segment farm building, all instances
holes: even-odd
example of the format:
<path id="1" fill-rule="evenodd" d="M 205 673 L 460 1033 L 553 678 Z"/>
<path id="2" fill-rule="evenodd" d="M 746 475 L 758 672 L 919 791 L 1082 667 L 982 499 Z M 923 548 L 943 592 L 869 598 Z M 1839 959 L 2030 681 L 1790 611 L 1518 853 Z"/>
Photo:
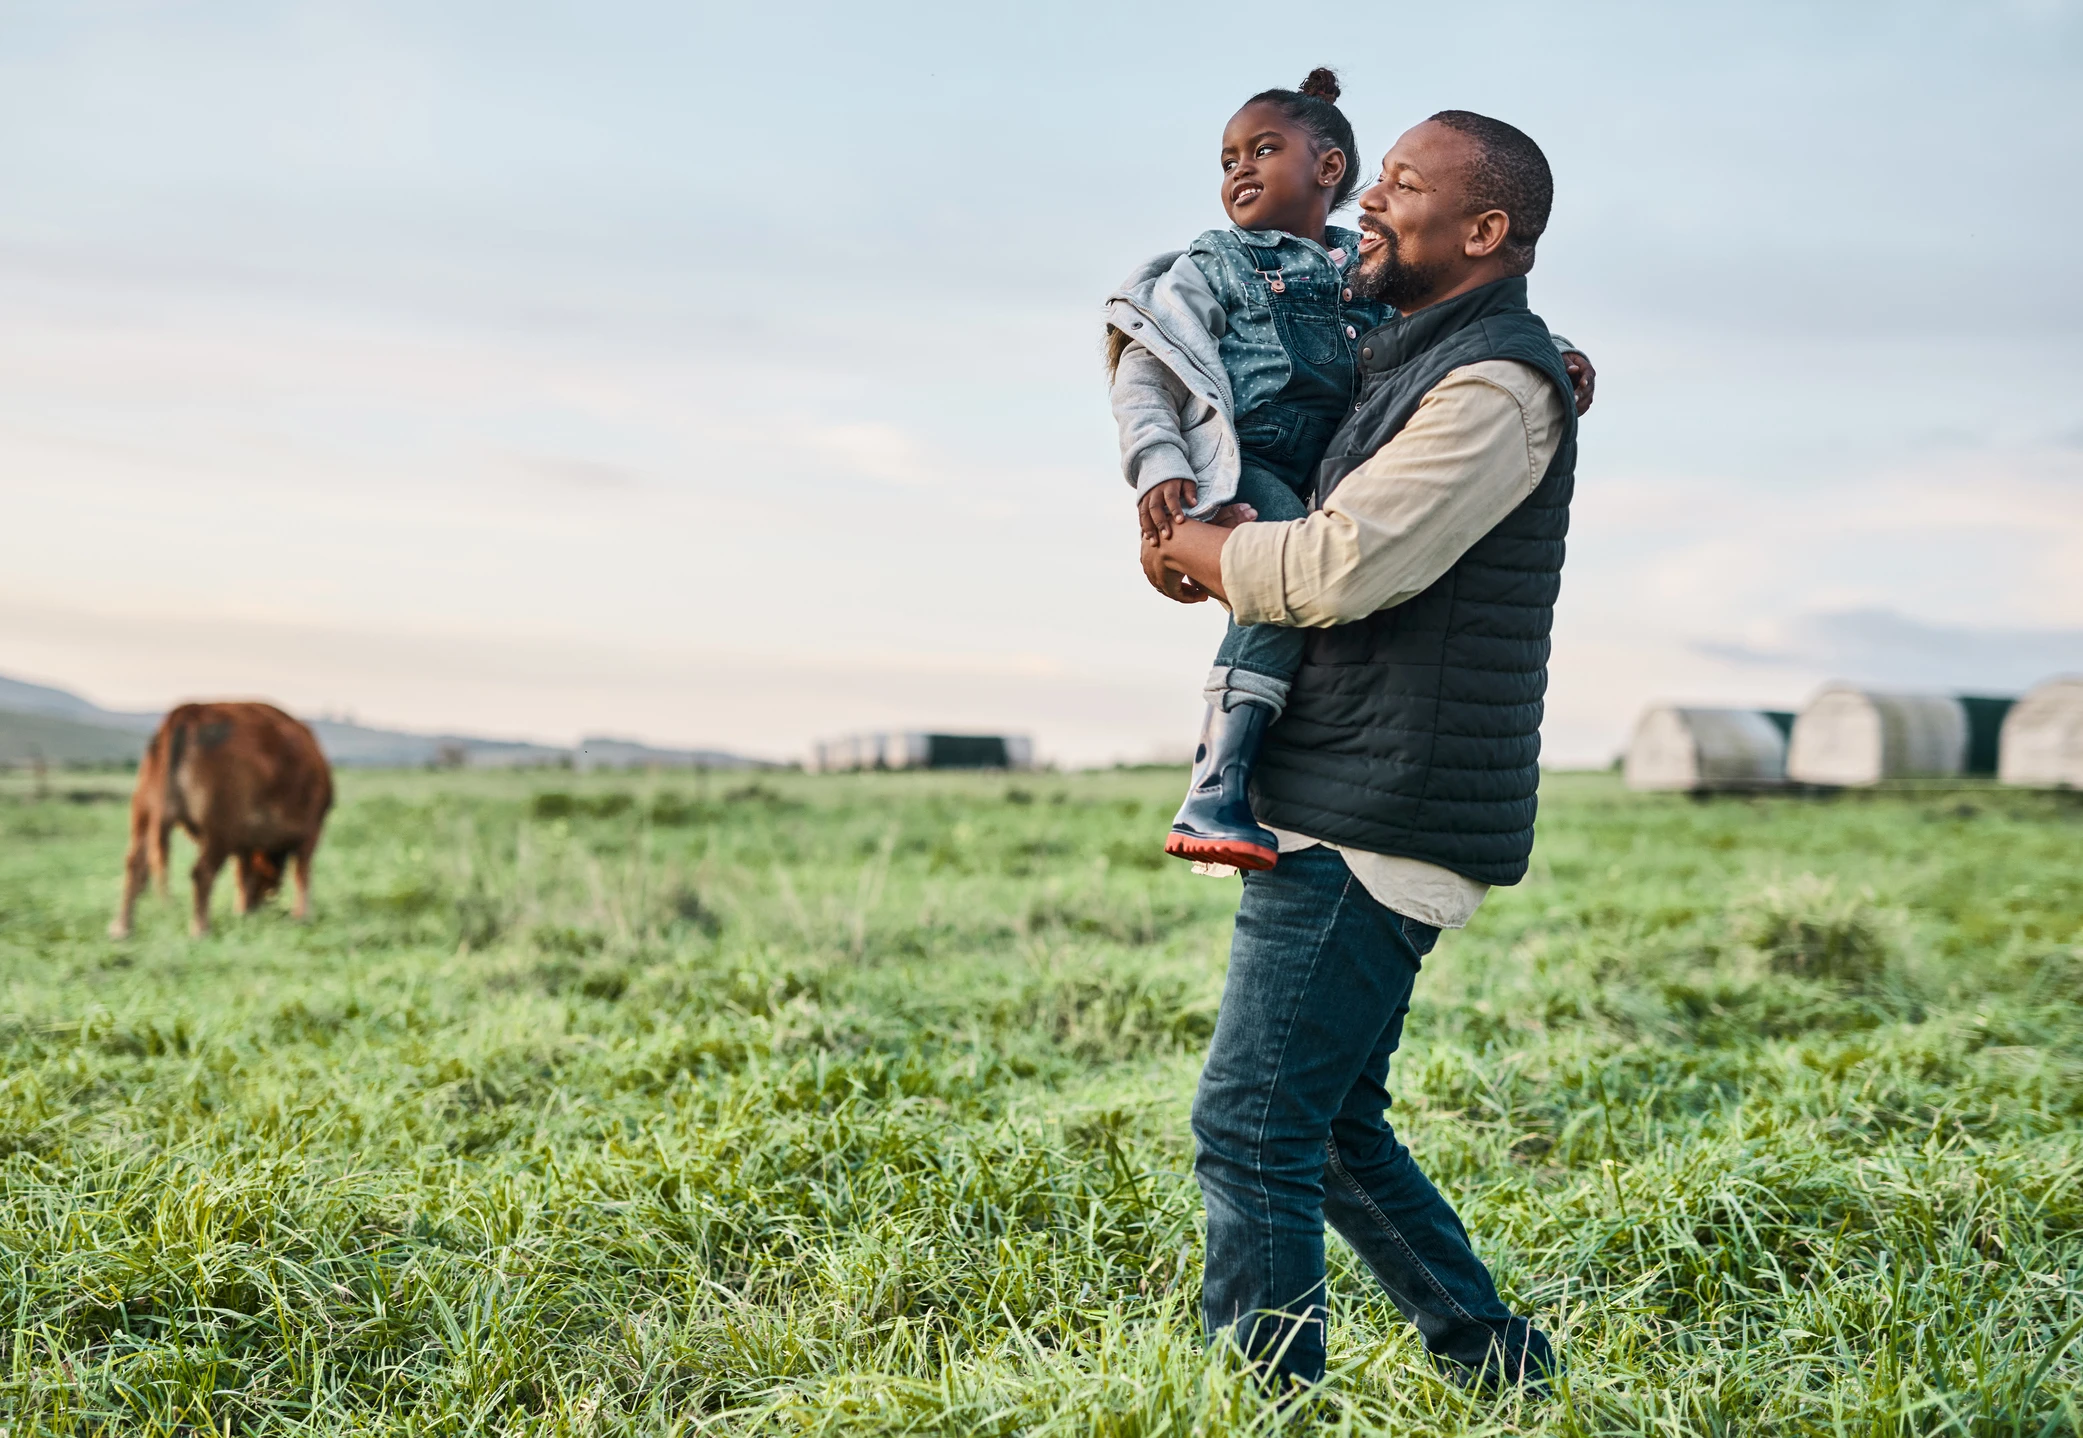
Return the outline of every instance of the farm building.
<path id="1" fill-rule="evenodd" d="M 2012 707 L 2002 725 L 1998 777 L 2004 783 L 2030 786 L 2083 788 L 2083 674 L 2052 679 L 2035 687 Z"/>
<path id="2" fill-rule="evenodd" d="M 1032 741 L 1024 735 L 968 735 L 913 732 L 860 733 L 814 744 L 810 768 L 823 772 L 881 769 L 1026 769 L 1032 766 Z"/>
<path id="3" fill-rule="evenodd" d="M 1838 684 L 1827 686 L 1804 708 L 1793 724 L 1786 763 L 1787 777 L 1798 782 L 1837 786 L 1864 786 L 1896 778 L 1952 776 L 1995 772 L 1998 733 L 2012 700 L 1990 697 L 1891 693 Z"/>
<path id="4" fill-rule="evenodd" d="M 1640 718 L 1626 752 L 1623 769 L 1628 787 L 1639 790 L 1701 791 L 1774 786 L 1786 781 L 1787 735 L 1794 719 L 1791 714 L 1750 709 L 1690 707 L 1660 704 L 1649 707 Z"/>

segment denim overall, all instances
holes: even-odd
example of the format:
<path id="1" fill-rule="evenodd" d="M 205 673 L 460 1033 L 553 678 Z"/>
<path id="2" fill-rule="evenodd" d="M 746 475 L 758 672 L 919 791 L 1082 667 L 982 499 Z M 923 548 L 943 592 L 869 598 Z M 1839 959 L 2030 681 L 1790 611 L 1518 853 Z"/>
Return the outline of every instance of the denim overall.
<path id="1" fill-rule="evenodd" d="M 1347 277 L 1360 237 L 1350 232 L 1327 232 L 1341 256 L 1292 235 L 1235 230 L 1209 233 L 1189 252 L 1204 269 L 1230 322 L 1221 337 L 1222 362 L 1236 398 L 1235 427 L 1241 458 L 1237 500 L 1252 505 L 1262 521 L 1289 521 L 1305 517 L 1322 458 L 1353 402 L 1357 380 L 1357 335 L 1376 326 L 1383 309 L 1374 303 L 1346 301 Z M 1307 637 L 1301 628 L 1270 624 L 1241 627 L 1231 620 L 1203 690 L 1208 703 L 1185 799 L 1166 838 L 1166 852 L 1177 857 L 1249 870 L 1271 869 L 1279 860 L 1278 836 L 1254 818 L 1249 794 L 1253 767 L 1268 729 L 1285 707 L 1292 679 L 1303 663 Z"/>
<path id="2" fill-rule="evenodd" d="M 1357 374 L 1355 331 L 1370 327 L 1377 307 L 1343 302 L 1343 281 L 1316 266 L 1284 271 L 1279 253 L 1238 237 L 1257 274 L 1247 285 L 1251 300 L 1270 309 L 1276 334 L 1287 356 L 1290 377 L 1276 394 L 1235 419 L 1243 467 L 1236 501 L 1253 506 L 1263 522 L 1304 518 L 1318 463 L 1352 403 Z M 1306 635 L 1303 629 L 1279 625 L 1238 626 L 1232 619 L 1216 656 L 1215 665 L 1245 670 L 1281 681 L 1282 690 L 1300 665 Z"/>

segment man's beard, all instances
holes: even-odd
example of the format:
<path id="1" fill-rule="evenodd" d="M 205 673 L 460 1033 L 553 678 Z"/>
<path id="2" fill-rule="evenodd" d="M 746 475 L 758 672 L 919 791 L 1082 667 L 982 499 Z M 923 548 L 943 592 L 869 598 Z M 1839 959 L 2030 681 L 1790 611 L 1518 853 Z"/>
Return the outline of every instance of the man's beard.
<path id="1" fill-rule="evenodd" d="M 1422 307 L 1440 288 L 1448 267 L 1442 263 L 1425 266 L 1410 265 L 1402 260 L 1397 237 L 1389 228 L 1362 219 L 1360 229 L 1383 240 L 1383 247 L 1364 259 L 1351 280 L 1355 298 L 1383 302 L 1402 312 Z"/>

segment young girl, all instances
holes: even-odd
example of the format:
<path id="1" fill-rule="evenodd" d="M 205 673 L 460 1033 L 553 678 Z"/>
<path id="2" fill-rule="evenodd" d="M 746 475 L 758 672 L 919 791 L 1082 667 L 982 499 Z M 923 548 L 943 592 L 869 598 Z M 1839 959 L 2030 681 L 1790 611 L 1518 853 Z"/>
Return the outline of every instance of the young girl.
<path id="1" fill-rule="evenodd" d="M 1295 90 L 1269 90 L 1253 97 L 1229 122 L 1222 140 L 1222 201 L 1233 228 L 1206 231 L 1183 253 L 1168 253 L 1140 269 L 1107 303 L 1108 353 L 1126 477 L 1135 490 L 1145 534 L 1237 504 L 1239 514 L 1273 522 L 1302 518 L 1318 463 L 1354 397 L 1358 337 L 1387 317 L 1383 306 L 1354 299 L 1346 277 L 1358 259 L 1359 233 L 1327 224 L 1358 186 L 1353 129 L 1335 103 L 1340 92 L 1334 72 L 1319 67 Z M 1282 711 L 1305 644 L 1303 630 L 1271 625 L 1242 627 L 1230 622 L 1204 690 L 1209 701 L 1188 795 L 1171 828 L 1167 853 L 1251 869 L 1271 868 L 1278 858 L 1278 838 L 1254 820 L 1248 795 L 1251 770 L 1266 730 Z"/>

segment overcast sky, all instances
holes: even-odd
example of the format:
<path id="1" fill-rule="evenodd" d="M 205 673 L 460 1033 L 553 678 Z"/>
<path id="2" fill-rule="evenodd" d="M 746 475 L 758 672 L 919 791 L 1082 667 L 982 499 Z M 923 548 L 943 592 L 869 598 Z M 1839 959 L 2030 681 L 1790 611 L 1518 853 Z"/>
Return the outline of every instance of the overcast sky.
<path id="1" fill-rule="evenodd" d="M 189 695 L 254 694 L 381 723 L 568 741 L 590 731 L 793 756 L 815 735 L 872 727 L 1019 728 L 1071 763 L 1182 749 L 1221 614 L 1169 606 L 1143 585 L 1098 362 L 1099 303 L 1135 262 L 1219 222 L 1217 147 L 1225 119 L 1249 93 L 1337 64 L 1369 169 L 1402 129 L 1445 106 L 1508 118 L 1545 146 L 1559 195 L 1532 284 L 1534 307 L 1598 362 L 1552 664 L 1549 758 L 1603 762 L 1651 696 L 1791 704 L 1829 677 L 2001 690 L 2083 661 L 2083 13 L 2076 4 L 1619 6 L 1003 5 L 0 3 L 0 670 L 140 709 Z"/>

